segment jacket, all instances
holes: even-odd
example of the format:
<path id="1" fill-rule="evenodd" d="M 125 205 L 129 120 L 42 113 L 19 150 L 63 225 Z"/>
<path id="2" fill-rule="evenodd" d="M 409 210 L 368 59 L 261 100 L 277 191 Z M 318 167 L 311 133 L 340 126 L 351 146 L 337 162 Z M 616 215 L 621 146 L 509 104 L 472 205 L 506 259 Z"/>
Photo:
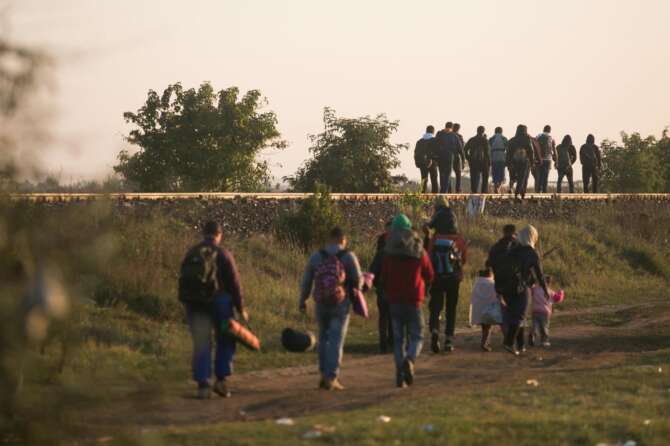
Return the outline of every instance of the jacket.
<path id="1" fill-rule="evenodd" d="M 425 168 L 430 166 L 432 161 L 431 156 L 431 145 L 433 137 L 431 134 L 426 134 L 420 139 L 416 142 L 414 153 L 415 166 L 419 168 Z"/>
<path id="2" fill-rule="evenodd" d="M 433 267 L 420 239 L 413 231 L 405 230 L 401 231 L 393 231 L 390 236 L 385 247 L 382 268 L 382 283 L 384 291 L 384 297 L 392 304 L 404 304 L 420 306 L 425 296 L 426 285 L 430 285 L 434 277 Z"/>
<path id="3" fill-rule="evenodd" d="M 600 169 L 602 166 L 602 159 L 600 150 L 598 146 L 592 143 L 588 144 L 588 143 L 581 146 L 580 151 L 580 162 L 583 167 L 594 169 Z"/>
<path id="4" fill-rule="evenodd" d="M 532 313 L 535 314 L 545 315 L 551 317 L 553 310 L 553 305 L 554 301 L 551 297 L 548 300 L 542 287 L 536 285 L 531 288 L 532 304 Z M 549 289 L 548 290 L 550 297 L 554 294 L 553 290 Z"/>
<path id="5" fill-rule="evenodd" d="M 577 154 L 574 145 L 565 145 L 561 144 L 556 148 L 557 154 L 556 166 L 559 171 L 570 171 L 572 166 L 576 162 Z M 565 160 L 569 160 L 569 165 L 562 165 L 560 161 Z"/>
<path id="6" fill-rule="evenodd" d="M 355 254 L 349 250 L 345 252 L 340 259 L 345 269 L 346 278 L 345 279 L 345 287 L 350 288 L 354 288 L 361 289 L 363 282 L 363 278 L 359 262 Z M 300 302 L 303 303 L 308 299 L 312 291 L 315 274 L 316 270 L 323 260 L 322 252 L 317 250 L 310 258 L 306 266 L 303 276 L 301 288 Z M 325 251 L 332 256 L 343 250 L 341 246 L 332 244 L 324 246 Z"/>
<path id="7" fill-rule="evenodd" d="M 463 152 L 463 147 L 460 138 L 453 132 L 448 132 L 441 130 L 436 134 L 439 156 L 438 161 L 445 162 L 457 156 L 462 156 Z"/>
<path id="8" fill-rule="evenodd" d="M 534 148 L 530 137 L 522 137 L 516 136 L 509 140 L 507 153 L 506 156 L 506 163 L 508 167 L 513 168 L 515 163 L 514 162 L 514 155 L 517 149 L 522 149 L 526 151 L 526 156 L 528 160 L 529 166 L 531 166 L 535 163 L 536 157 Z"/>
<path id="9" fill-rule="evenodd" d="M 544 156 L 540 149 L 540 159 L 543 161 L 547 161 L 556 160 L 556 146 L 555 141 L 549 133 L 544 132 L 535 137 L 539 144 L 542 138 L 546 138 L 548 147 L 549 153 Z M 541 143 L 540 148 L 541 150 Z"/>
<path id="10" fill-rule="evenodd" d="M 457 227 L 456 216 L 452 209 L 447 207 L 440 207 L 436 209 L 436 210 L 431 220 L 428 224 L 428 227 L 436 230 L 436 232 L 444 234 L 449 233 L 457 232 Z M 428 246 L 426 243 L 426 247 Z"/>
<path id="11" fill-rule="evenodd" d="M 473 163 L 477 167 L 485 169 L 491 164 L 490 153 L 490 147 L 486 135 L 482 134 L 483 135 L 477 135 L 469 139 L 464 148 L 465 156 L 472 169 Z"/>

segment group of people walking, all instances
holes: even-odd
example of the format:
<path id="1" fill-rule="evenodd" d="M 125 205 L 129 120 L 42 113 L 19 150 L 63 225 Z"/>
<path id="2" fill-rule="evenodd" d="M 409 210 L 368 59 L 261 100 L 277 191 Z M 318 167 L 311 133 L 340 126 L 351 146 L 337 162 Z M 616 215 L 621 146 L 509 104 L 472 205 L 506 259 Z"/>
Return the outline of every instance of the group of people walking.
<path id="1" fill-rule="evenodd" d="M 379 349 L 383 353 L 393 350 L 395 367 L 395 383 L 399 388 L 413 385 L 416 363 L 424 344 L 424 319 L 422 306 L 428 295 L 430 346 L 433 353 L 453 352 L 459 292 L 468 259 L 467 242 L 459 232 L 455 214 L 444 196 L 437 196 L 432 218 L 421 226 L 421 235 L 406 215 L 399 214 L 389 221 L 377 241 L 377 251 L 369 267 L 374 276 L 379 314 Z M 221 225 L 209 221 L 204 227 L 204 240 L 189 250 L 182 262 L 179 295 L 185 307 L 193 342 L 192 369 L 200 398 L 209 398 L 213 392 L 223 397 L 231 396 L 226 379 L 231 375 L 236 341 L 221 331 L 236 311 L 242 320 L 248 320 L 240 285 L 240 278 L 232 254 L 219 246 L 222 235 Z M 503 237 L 492 247 L 483 270 L 479 272 L 472 294 L 471 322 L 482 326 L 482 350 L 491 352 L 490 335 L 493 325 L 501 325 L 504 335 L 503 348 L 517 356 L 525 350 L 525 324 L 527 310 L 532 301 L 535 337 L 529 337 L 548 347 L 548 321 L 554 296 L 543 273 L 540 257 L 535 248 L 538 238 L 538 231 L 529 224 L 517 234 L 514 225 L 504 227 Z M 299 302 L 299 311 L 306 311 L 309 298 L 314 297 L 318 336 L 319 389 L 344 390 L 339 377 L 352 304 L 350 298 L 352 291 L 363 289 L 365 276 L 355 253 L 347 248 L 347 237 L 341 228 L 333 228 L 326 244 L 309 258 L 302 280 Z M 212 332 L 216 340 L 215 381 L 211 382 Z M 444 338 L 440 339 L 442 313 L 445 321 Z"/>
<path id="2" fill-rule="evenodd" d="M 414 153 L 415 164 L 421 171 L 421 193 L 427 193 L 429 179 L 432 193 L 461 193 L 462 171 L 468 163 L 470 170 L 470 192 L 475 193 L 490 193 L 489 176 L 493 177 L 493 193 L 500 193 L 506 180 L 505 170 L 509 171 L 509 190 L 523 198 L 526 193 L 529 176 L 533 175 L 536 193 L 548 193 L 548 177 L 553 165 L 557 171 L 558 177 L 556 192 L 562 193 L 563 178 L 567 180 L 569 193 L 574 193 L 573 166 L 577 160 L 577 152 L 570 135 L 565 135 L 558 146 L 551 134 L 551 126 L 547 125 L 540 134 L 533 138 L 524 124 L 518 126 L 514 137 L 508 140 L 504 135 L 501 127 L 496 128 L 493 137 L 487 138 L 484 126 L 478 126 L 476 135 L 465 142 L 459 131 L 461 126 L 448 121 L 444 128 L 436 133 L 432 125 L 428 126 L 424 135 L 416 143 Z M 579 157 L 582 168 L 584 192 L 598 193 L 599 180 L 602 169 L 602 155 L 593 135 L 589 135 L 580 149 Z M 454 189 L 451 180 L 453 171 L 455 179 Z"/>

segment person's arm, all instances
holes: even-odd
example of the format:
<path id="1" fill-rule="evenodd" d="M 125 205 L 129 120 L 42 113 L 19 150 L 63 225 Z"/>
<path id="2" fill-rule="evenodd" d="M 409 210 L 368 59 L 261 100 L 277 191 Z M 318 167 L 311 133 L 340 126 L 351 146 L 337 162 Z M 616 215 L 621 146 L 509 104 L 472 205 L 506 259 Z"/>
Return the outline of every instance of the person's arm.
<path id="1" fill-rule="evenodd" d="M 299 303 L 299 308 L 304 309 L 307 300 L 308 300 L 312 290 L 315 270 L 314 261 L 314 256 L 311 256 L 305 268 L 303 275 L 301 287 L 301 291 Z"/>
<path id="2" fill-rule="evenodd" d="M 555 163 L 557 159 L 557 154 L 555 141 L 552 136 L 551 141 L 551 147 L 552 159 Z"/>
<path id="3" fill-rule="evenodd" d="M 427 285 L 431 284 L 434 278 L 434 271 L 429 257 L 425 249 L 422 258 L 422 271 L 421 273 L 423 278 Z"/>
<path id="4" fill-rule="evenodd" d="M 346 256 L 347 260 L 345 263 L 346 277 L 346 281 L 348 285 L 354 288 L 359 289 L 363 286 L 363 278 L 362 273 L 359 262 L 356 256 L 353 252 L 348 252 Z"/>
<path id="5" fill-rule="evenodd" d="M 463 151 L 465 158 L 469 163 L 471 158 L 472 143 L 472 139 L 469 139 L 464 146 Z"/>
<path id="6" fill-rule="evenodd" d="M 468 249 L 466 240 L 461 236 L 459 241 L 461 246 L 459 248 L 461 251 L 461 257 L 462 263 L 464 266 L 467 262 L 467 255 Z"/>
<path id="7" fill-rule="evenodd" d="M 532 267 L 537 280 L 540 285 L 545 293 L 545 297 L 549 298 L 549 292 L 547 288 L 545 280 L 541 261 L 539 257 L 535 251 L 535 256 Z"/>
<path id="8" fill-rule="evenodd" d="M 579 154 L 580 162 L 582 165 L 583 166 L 584 166 L 585 160 L 585 145 L 584 145 L 582 146 L 581 146 Z"/>
<path id="9" fill-rule="evenodd" d="M 571 166 L 572 165 L 576 162 L 577 156 L 576 149 L 573 144 L 569 148 L 569 154 L 571 162 Z"/>
<path id="10" fill-rule="evenodd" d="M 231 296 L 233 300 L 233 303 L 240 315 L 245 315 L 244 306 L 240 275 L 233 255 L 228 251 L 222 249 L 218 258 L 218 267 L 221 275 L 222 283 L 225 289 Z"/>
<path id="11" fill-rule="evenodd" d="M 466 160 L 464 148 L 464 142 L 459 136 L 458 139 L 458 144 L 459 152 L 461 159 L 462 163 L 462 168 L 466 167 L 465 166 L 465 160 Z"/>
<path id="12" fill-rule="evenodd" d="M 599 147 L 595 145 L 594 144 L 594 148 L 597 161 L 597 167 L 600 172 L 602 169 L 602 155 Z"/>
<path id="13" fill-rule="evenodd" d="M 490 166 L 491 162 L 491 145 L 488 139 L 484 139 L 485 147 L 484 161 L 486 166 Z"/>

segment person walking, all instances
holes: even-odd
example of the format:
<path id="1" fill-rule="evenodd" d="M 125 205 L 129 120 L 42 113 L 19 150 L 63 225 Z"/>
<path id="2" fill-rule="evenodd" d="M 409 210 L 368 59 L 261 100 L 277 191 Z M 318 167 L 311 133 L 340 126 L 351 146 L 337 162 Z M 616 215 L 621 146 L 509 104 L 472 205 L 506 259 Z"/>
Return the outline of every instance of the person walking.
<path id="1" fill-rule="evenodd" d="M 544 128 L 542 133 L 537 136 L 537 140 L 540 148 L 539 179 L 539 193 L 548 193 L 548 178 L 552 165 L 552 161 L 556 162 L 556 147 L 555 142 L 551 134 L 551 126 L 547 124 Z"/>
<path id="2" fill-rule="evenodd" d="M 557 185 L 557 192 L 558 194 L 562 193 L 562 181 L 565 176 L 567 178 L 569 189 L 569 193 L 574 193 L 573 170 L 573 164 L 576 162 L 577 154 L 570 135 L 565 135 L 561 143 L 557 148 L 557 160 L 556 165 L 558 174 Z"/>
<path id="3" fill-rule="evenodd" d="M 440 194 L 451 193 L 451 173 L 454 168 L 454 164 L 461 151 L 460 140 L 457 135 L 453 133 L 453 122 L 447 122 L 444 129 L 439 131 L 436 136 L 436 152 L 435 156 L 438 160 L 440 190 Z"/>
<path id="4" fill-rule="evenodd" d="M 444 350 L 451 353 L 454 349 L 455 320 L 459 297 L 459 288 L 464 276 L 464 267 L 467 262 L 467 245 L 465 239 L 458 233 L 455 218 L 448 218 L 444 217 L 440 225 L 432 225 L 436 230 L 435 235 L 429 239 L 427 249 L 430 256 L 435 274 L 433 285 L 430 291 L 431 297 L 429 307 L 430 312 L 429 327 L 431 334 L 431 350 L 435 353 L 439 353 L 440 349 L 439 335 L 440 329 L 440 316 L 444 307 L 446 320 Z"/>
<path id="5" fill-rule="evenodd" d="M 515 194 L 515 198 L 525 198 L 526 190 L 531 167 L 535 162 L 535 153 L 526 125 L 518 125 L 515 136 L 509 142 L 508 146 L 506 163 L 510 172 L 510 177 L 514 173 L 514 178 L 516 182 Z"/>
<path id="6" fill-rule="evenodd" d="M 439 189 L 438 178 L 438 168 L 437 163 L 432 159 L 431 152 L 431 147 L 433 142 L 435 130 L 433 126 L 429 125 L 426 129 L 426 133 L 416 142 L 414 153 L 415 166 L 420 169 L 421 179 L 420 193 L 426 193 L 427 189 L 428 178 L 430 177 L 431 187 L 431 192 L 434 194 L 438 193 Z"/>
<path id="7" fill-rule="evenodd" d="M 375 287 L 377 297 L 378 315 L 379 348 L 381 354 L 386 354 L 389 349 L 393 347 L 393 334 L 389 303 L 384 293 L 384 287 L 382 281 L 382 270 L 384 255 L 384 250 L 391 233 L 392 223 L 390 219 L 386 224 L 384 233 L 380 234 L 377 239 L 376 250 L 373 260 L 370 266 L 370 272 L 375 275 L 373 283 Z"/>
<path id="8" fill-rule="evenodd" d="M 491 163 L 490 158 L 490 146 L 485 131 L 485 127 L 479 125 L 476 136 L 469 139 L 464 148 L 464 153 L 470 167 L 471 189 L 471 193 L 477 194 L 480 190 L 482 194 L 488 193 L 488 184 L 489 172 Z"/>
<path id="9" fill-rule="evenodd" d="M 503 129 L 500 127 L 496 127 L 494 136 L 489 141 L 490 150 L 491 170 L 494 193 L 500 193 L 502 185 L 505 181 L 506 155 L 508 144 L 508 140 L 503 134 Z"/>
<path id="10" fill-rule="evenodd" d="M 582 165 L 582 173 L 584 188 L 584 193 L 589 193 L 590 185 L 592 184 L 592 193 L 598 193 L 599 187 L 600 172 L 602 171 L 602 157 L 599 147 L 595 143 L 595 137 L 591 134 L 589 134 L 585 144 L 580 147 L 580 161 Z"/>
<path id="11" fill-rule="evenodd" d="M 403 214 L 399 214 L 393 220 L 391 233 L 386 245 L 382 271 L 382 281 L 385 295 L 389 301 L 394 337 L 394 357 L 396 369 L 396 386 L 401 387 L 413 384 L 415 363 L 422 350 L 424 321 L 421 307 L 425 294 L 425 289 L 433 281 L 433 269 L 420 237 L 413 231 L 410 220 Z"/>
<path id="12" fill-rule="evenodd" d="M 519 233 L 515 242 L 509 243 L 509 249 L 497 257 L 494 262 L 496 272 L 495 281 L 496 290 L 501 294 L 504 305 L 503 310 L 504 348 L 516 356 L 525 351 L 525 341 L 524 337 L 526 314 L 530 300 L 530 289 L 536 282 L 544 290 L 546 298 L 549 299 L 549 295 L 545 281 L 539 256 L 535 249 L 539 235 L 537 230 L 531 225 L 527 225 Z"/>
<path id="13" fill-rule="evenodd" d="M 464 139 L 460 132 L 461 125 L 458 123 L 454 123 L 453 128 L 454 134 L 458 137 L 458 141 L 457 156 L 455 156 L 454 161 L 453 167 L 455 178 L 455 193 L 462 193 L 462 173 L 465 168 L 465 161 L 466 159 L 464 151 Z M 449 191 L 451 194 L 451 182 L 449 185 Z"/>
<path id="14" fill-rule="evenodd" d="M 306 312 L 306 303 L 314 287 L 315 310 L 319 333 L 318 346 L 319 368 L 321 376 L 318 388 L 326 390 L 344 390 L 338 378 L 350 315 L 350 301 L 347 297 L 351 289 L 361 289 L 363 279 L 358 259 L 354 253 L 347 250 L 347 239 L 341 228 L 335 227 L 330 231 L 329 240 L 325 246 L 310 257 L 303 275 L 299 305 L 300 312 Z"/>
<path id="15" fill-rule="evenodd" d="M 203 241 L 189 249 L 181 263 L 179 282 L 179 299 L 184 305 L 193 345 L 192 364 L 192 376 L 197 385 L 197 399 L 210 399 L 212 391 L 225 399 L 231 395 L 226 382 L 232 373 L 236 344 L 235 339 L 222 333 L 224 323 L 233 318 L 235 309 L 244 322 L 248 320 L 248 315 L 245 310 L 240 278 L 233 255 L 219 246 L 222 240 L 222 228 L 216 221 L 207 221 L 203 228 Z M 210 383 L 212 372 L 212 333 L 215 337 L 216 351 L 214 372 L 216 380 L 212 387 Z"/>

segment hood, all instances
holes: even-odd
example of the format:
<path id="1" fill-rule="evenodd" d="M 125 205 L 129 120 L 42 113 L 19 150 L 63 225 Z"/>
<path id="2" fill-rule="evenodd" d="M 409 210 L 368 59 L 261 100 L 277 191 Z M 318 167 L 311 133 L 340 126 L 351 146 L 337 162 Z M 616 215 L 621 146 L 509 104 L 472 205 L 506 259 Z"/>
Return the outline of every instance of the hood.
<path id="1" fill-rule="evenodd" d="M 435 137 L 434 136 L 432 133 L 425 133 L 422 137 L 423 140 L 429 140 Z"/>
<path id="2" fill-rule="evenodd" d="M 408 230 L 402 230 L 398 231 L 392 231 L 385 247 L 385 254 L 392 256 L 400 256 L 421 259 L 424 252 L 423 243 L 420 237 L 412 231 Z"/>
<path id="3" fill-rule="evenodd" d="M 593 145 L 595 143 L 595 139 L 594 135 L 590 134 L 587 137 L 586 143 L 589 144 Z"/>
<path id="4" fill-rule="evenodd" d="M 324 248 L 325 251 L 330 255 L 336 255 L 336 254 L 344 249 L 341 245 L 333 244 L 327 244 Z"/>

